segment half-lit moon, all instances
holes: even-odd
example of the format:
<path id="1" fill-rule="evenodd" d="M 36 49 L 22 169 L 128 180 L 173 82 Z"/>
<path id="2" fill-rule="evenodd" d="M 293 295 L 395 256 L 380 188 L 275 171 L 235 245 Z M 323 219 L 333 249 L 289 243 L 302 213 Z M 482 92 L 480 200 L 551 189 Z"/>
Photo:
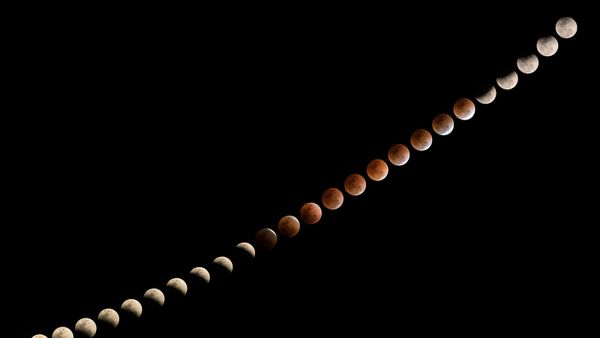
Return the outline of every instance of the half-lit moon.
<path id="1" fill-rule="evenodd" d="M 537 50 L 538 51 L 540 55 L 547 57 L 553 56 L 557 51 L 559 46 L 557 39 L 553 36 L 549 35 L 538 39 L 536 46 Z"/>
<path id="2" fill-rule="evenodd" d="M 319 205 L 312 202 L 310 202 L 303 205 L 300 210 L 300 216 L 303 222 L 307 224 L 315 224 L 319 222 L 322 216 L 322 211 Z"/>
<path id="3" fill-rule="evenodd" d="M 409 161 L 410 157 L 410 152 L 408 147 L 403 144 L 396 144 L 391 146 L 388 152 L 388 158 L 391 163 L 396 166 L 403 166 Z"/>
<path id="4" fill-rule="evenodd" d="M 75 331 L 87 337 L 92 337 L 96 334 L 97 330 L 97 326 L 93 320 L 89 318 L 81 318 L 75 325 Z"/>
<path id="5" fill-rule="evenodd" d="M 286 238 L 290 238 L 295 236 L 299 233 L 300 229 L 300 224 L 299 220 L 295 217 L 291 215 L 283 216 L 278 223 L 278 229 L 280 234 Z"/>
<path id="6" fill-rule="evenodd" d="M 566 39 L 572 38 L 577 32 L 577 24 L 575 20 L 573 18 L 569 17 L 561 17 L 557 22 L 555 28 L 557 33 L 561 38 Z"/>
<path id="7" fill-rule="evenodd" d="M 228 258 L 224 256 L 219 256 L 221 257 L 218 257 L 213 260 L 213 264 L 221 268 L 225 271 L 229 273 L 233 273 L 233 265 L 232 261 Z"/>
<path id="8" fill-rule="evenodd" d="M 531 74 L 536 71 L 539 65 L 539 60 L 535 54 L 531 54 L 531 55 L 523 57 L 519 57 L 517 60 L 517 67 L 522 73 L 527 74 Z"/>
<path id="9" fill-rule="evenodd" d="M 439 135 L 444 136 L 449 134 L 453 131 L 454 125 L 454 121 L 450 115 L 444 113 L 440 113 L 433 119 L 432 124 L 432 128 L 435 133 Z"/>
<path id="10" fill-rule="evenodd" d="M 456 101 L 453 106 L 453 110 L 454 114 L 458 119 L 463 120 L 470 120 L 474 116 L 475 112 L 475 105 L 471 99 L 465 98 L 461 98 Z"/>
<path id="11" fill-rule="evenodd" d="M 515 88 L 518 83 L 518 77 L 517 72 L 513 71 L 497 78 L 497 83 L 500 88 L 504 90 L 510 90 L 514 88 Z"/>
<path id="12" fill-rule="evenodd" d="M 371 180 L 376 181 L 381 181 L 387 177 L 389 170 L 388 166 L 387 166 L 386 162 L 380 159 L 371 160 L 367 166 L 367 175 Z"/>
<path id="13" fill-rule="evenodd" d="M 361 175 L 357 174 L 350 174 L 346 179 L 344 183 L 344 187 L 347 193 L 353 196 L 358 196 L 362 194 L 366 189 L 366 181 Z"/>
<path id="14" fill-rule="evenodd" d="M 122 311 L 129 313 L 138 318 L 141 317 L 142 312 L 143 310 L 142 306 L 140 302 L 134 299 L 127 299 L 122 303 L 121 308 Z"/>
<path id="15" fill-rule="evenodd" d="M 324 207 L 330 210 L 336 210 L 341 207 L 344 201 L 344 197 L 342 192 L 336 188 L 329 188 L 324 191 L 321 199 Z"/>
<path id="16" fill-rule="evenodd" d="M 172 278 L 167 282 L 166 286 L 178 291 L 180 294 L 185 295 L 187 294 L 188 288 L 187 284 L 183 279 L 179 278 Z"/>
<path id="17" fill-rule="evenodd" d="M 411 144 L 415 150 L 420 151 L 424 151 L 430 148 L 432 144 L 433 138 L 432 140 L 432 136 L 427 130 L 423 129 L 417 129 L 412 133 L 411 138 Z"/>
<path id="18" fill-rule="evenodd" d="M 101 311 L 98 316 L 98 321 L 104 322 L 105 323 L 113 328 L 118 326 L 120 319 L 118 312 L 113 309 L 109 308 L 106 308 Z"/>
<path id="19" fill-rule="evenodd" d="M 190 274 L 197 277 L 204 282 L 208 284 L 210 281 L 210 274 L 208 270 L 206 268 L 202 267 L 194 267 L 190 272 Z"/>
<path id="20" fill-rule="evenodd" d="M 479 103 L 484 104 L 489 104 L 493 102 L 495 100 L 497 93 L 495 86 L 492 85 L 486 92 L 481 95 L 476 97 L 476 99 Z"/>
<path id="21" fill-rule="evenodd" d="M 144 294 L 144 298 L 152 301 L 158 305 L 163 306 L 165 302 L 165 297 L 164 293 L 160 290 L 156 288 L 152 288 L 147 290 Z"/>
<path id="22" fill-rule="evenodd" d="M 52 335 L 52 338 L 74 338 L 74 334 L 73 333 L 69 328 L 65 327 L 60 327 L 56 329 L 55 329 Z"/>
<path id="23" fill-rule="evenodd" d="M 277 235 L 272 229 L 268 228 L 263 228 L 258 231 L 256 235 L 256 245 L 259 250 L 271 250 L 276 246 L 277 242 Z"/>

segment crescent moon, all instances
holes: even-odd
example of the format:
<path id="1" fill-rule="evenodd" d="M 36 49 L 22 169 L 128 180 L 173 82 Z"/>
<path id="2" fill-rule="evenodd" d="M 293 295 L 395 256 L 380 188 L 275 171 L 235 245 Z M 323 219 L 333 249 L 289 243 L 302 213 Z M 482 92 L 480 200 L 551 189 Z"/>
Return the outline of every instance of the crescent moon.
<path id="1" fill-rule="evenodd" d="M 210 281 L 210 274 L 208 270 L 206 268 L 202 267 L 194 267 L 190 272 L 190 274 L 197 277 L 201 280 L 208 284 Z"/>
<path id="2" fill-rule="evenodd" d="M 517 72 L 513 71 L 503 76 L 498 77 L 496 81 L 499 87 L 503 89 L 504 90 L 510 90 L 516 87 L 516 86 L 518 82 L 518 77 Z"/>
<path id="3" fill-rule="evenodd" d="M 87 337 L 94 337 L 97 331 L 97 327 L 95 323 L 92 319 L 88 318 L 81 318 L 75 325 L 75 331 Z"/>
<path id="4" fill-rule="evenodd" d="M 489 104 L 493 102 L 495 100 L 497 93 L 495 86 L 492 85 L 486 92 L 481 95 L 476 97 L 476 99 L 479 103 L 484 104 Z"/>
<path id="5" fill-rule="evenodd" d="M 575 20 L 573 18 L 569 17 L 561 17 L 557 22 L 555 28 L 557 33 L 561 38 L 565 39 L 569 39 L 573 37 L 577 32 L 577 24 Z"/>
<path id="6" fill-rule="evenodd" d="M 60 327 L 56 329 L 55 329 L 52 335 L 52 338 L 74 338 L 74 334 L 73 333 L 69 328 L 65 327 Z"/>
<path id="7" fill-rule="evenodd" d="M 165 302 L 165 297 L 164 293 L 160 290 L 156 288 L 152 288 L 147 290 L 144 294 L 144 298 L 150 300 L 154 302 L 160 306 L 163 306 Z"/>
<path id="8" fill-rule="evenodd" d="M 131 314 L 137 318 L 141 317 L 143 310 L 142 306 L 140 302 L 134 299 L 127 299 L 122 303 L 121 308 L 122 311 L 126 312 Z"/>
<path id="9" fill-rule="evenodd" d="M 99 313 L 98 317 L 98 321 L 103 322 L 114 328 L 118 326 L 120 319 L 118 312 L 110 308 L 106 308 Z"/>
<path id="10" fill-rule="evenodd" d="M 228 258 L 224 256 L 221 256 L 214 259 L 213 262 L 216 266 L 219 266 L 225 270 L 226 272 L 231 273 L 233 272 L 233 265 L 232 261 Z"/>
<path id="11" fill-rule="evenodd" d="M 172 288 L 177 291 L 183 295 L 187 295 L 188 288 L 187 284 L 183 279 L 179 278 L 172 278 L 167 282 L 166 286 Z"/>
<path id="12" fill-rule="evenodd" d="M 553 56 L 558 50 L 559 45 L 557 39 L 553 36 L 549 35 L 538 39 L 536 46 L 538 53 L 543 56 L 548 57 Z"/>
<path id="13" fill-rule="evenodd" d="M 531 54 L 531 55 L 523 57 L 518 58 L 517 61 L 517 67 L 522 73 L 527 74 L 531 74 L 536 71 L 539 65 L 539 60 L 535 54 Z"/>

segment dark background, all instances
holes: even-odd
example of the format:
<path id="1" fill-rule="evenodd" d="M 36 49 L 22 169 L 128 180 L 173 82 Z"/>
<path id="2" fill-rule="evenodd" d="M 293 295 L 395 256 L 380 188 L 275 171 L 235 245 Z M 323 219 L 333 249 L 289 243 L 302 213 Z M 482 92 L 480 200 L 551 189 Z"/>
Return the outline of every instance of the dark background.
<path id="1" fill-rule="evenodd" d="M 276 336 L 286 333 L 347 332 L 497 332 L 526 323 L 548 328 L 572 316 L 586 322 L 575 303 L 588 299 L 597 180 L 594 115 L 595 64 L 591 60 L 591 24 L 581 11 L 565 8 L 531 12 L 456 9 L 437 13 L 395 8 L 297 8 L 251 14 L 243 9 L 215 13 L 207 11 L 149 14 L 142 12 L 95 17 L 92 12 L 39 25 L 34 14 L 15 28 L 15 70 L 19 75 L 11 87 L 11 104 L 4 122 L 5 212 L 4 261 L 9 297 L 6 307 L 16 318 L 8 325 L 17 337 L 51 333 L 58 325 L 72 328 L 80 317 L 94 318 L 105 306 L 117 309 L 125 298 L 140 298 L 149 287 L 161 288 L 171 277 L 184 277 L 194 266 L 207 266 L 218 255 L 236 256 L 233 248 L 238 241 L 252 241 L 257 229 L 274 225 L 282 215 L 297 214 L 302 203 L 319 200 L 324 188 L 341 187 L 347 174 L 364 172 L 370 159 L 385 158 L 390 144 L 407 143 L 414 128 L 430 127 L 431 119 L 440 112 L 450 113 L 455 99 L 479 95 L 503 69 L 516 68 L 516 57 L 534 53 L 537 38 L 554 32 L 554 23 L 562 16 L 574 16 L 580 27 L 574 39 L 559 39 L 559 52 L 551 58 L 541 57 L 537 73 L 519 76 L 518 87 L 508 92 L 498 89 L 498 98 L 489 106 L 479 105 L 472 121 L 457 121 L 452 135 L 435 138 L 431 150 L 412 154 L 406 167 L 392 167 L 386 181 L 368 183 L 365 195 L 349 198 L 337 212 L 326 211 L 318 225 L 303 225 L 300 235 L 249 262 L 234 261 L 234 274 L 204 287 L 192 284 L 185 299 L 168 293 L 165 307 L 157 310 L 145 306 L 141 320 L 124 319 L 116 330 L 100 329 L 96 337 L 203 336 L 208 332 Z"/>

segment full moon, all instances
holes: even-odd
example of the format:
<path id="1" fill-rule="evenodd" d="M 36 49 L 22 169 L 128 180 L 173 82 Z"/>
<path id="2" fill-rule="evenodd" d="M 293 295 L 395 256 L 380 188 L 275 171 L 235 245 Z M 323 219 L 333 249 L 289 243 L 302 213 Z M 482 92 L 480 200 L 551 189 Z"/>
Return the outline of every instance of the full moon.
<path id="1" fill-rule="evenodd" d="M 127 299 L 122 303 L 121 308 L 122 311 L 127 312 L 138 318 L 141 317 L 142 311 L 143 311 L 142 306 L 140 302 L 134 299 Z"/>
<path id="2" fill-rule="evenodd" d="M 387 166 L 386 162 L 380 159 L 375 159 L 370 161 L 367 167 L 367 175 L 371 180 L 376 181 L 381 181 L 387 177 L 389 170 L 388 166 Z"/>
<path id="3" fill-rule="evenodd" d="M 531 74 L 536 71 L 539 65 L 539 60 L 535 54 L 531 54 L 531 55 L 523 57 L 519 57 L 517 60 L 517 67 L 522 73 L 527 74 Z"/>
<path id="4" fill-rule="evenodd" d="M 432 136 L 427 130 L 423 129 L 416 129 L 411 136 L 411 144 L 415 150 L 420 151 L 424 151 L 430 148 L 432 144 Z"/>
<path id="5" fill-rule="evenodd" d="M 263 228 L 258 231 L 256 235 L 256 244 L 259 250 L 271 250 L 276 246 L 277 242 L 277 235 L 272 229 L 268 228 Z"/>
<path id="6" fill-rule="evenodd" d="M 295 217 L 291 215 L 288 215 L 283 217 L 279 220 L 278 225 L 279 233 L 286 238 L 290 238 L 295 236 L 299 233 L 300 229 L 300 225 L 299 220 Z"/>
<path id="7" fill-rule="evenodd" d="M 518 82 L 518 77 L 517 72 L 513 71 L 503 76 L 498 77 L 496 81 L 499 87 L 504 90 L 510 90 L 516 87 L 516 86 Z"/>
<path id="8" fill-rule="evenodd" d="M 75 331 L 80 333 L 85 336 L 89 337 L 93 337 L 96 333 L 97 331 L 97 327 L 95 323 L 92 319 L 88 318 L 81 318 L 75 325 Z"/>
<path id="9" fill-rule="evenodd" d="M 144 298 L 150 300 L 154 302 L 160 306 L 163 306 L 165 302 L 165 297 L 164 293 L 160 290 L 156 288 L 152 288 L 147 290 L 144 294 Z"/>
<path id="10" fill-rule="evenodd" d="M 245 242 L 242 242 L 238 244 L 235 247 L 243 251 L 253 258 L 256 256 L 256 252 L 253 246 L 249 243 Z"/>
<path id="11" fill-rule="evenodd" d="M 557 39 L 553 36 L 549 35 L 538 39 L 536 46 L 537 50 L 538 51 L 540 55 L 547 57 L 553 56 L 557 51 L 559 46 Z"/>
<path id="12" fill-rule="evenodd" d="M 188 288 L 187 284 L 183 279 L 179 278 L 172 278 L 167 282 L 166 286 L 176 290 L 183 295 L 187 295 Z"/>
<path id="13" fill-rule="evenodd" d="M 318 204 L 311 202 L 304 204 L 301 208 L 300 212 L 300 216 L 303 222 L 307 224 L 315 224 L 319 222 L 322 216 L 322 211 Z"/>
<path id="14" fill-rule="evenodd" d="M 118 326 L 120 319 L 119 314 L 114 310 L 110 308 L 106 308 L 100 312 L 98 316 L 98 320 L 105 323 L 114 328 Z"/>
<path id="15" fill-rule="evenodd" d="M 74 336 L 73 332 L 68 328 L 66 327 L 60 327 L 56 329 L 55 329 L 52 335 L 52 338 L 73 338 Z"/>
<path id="16" fill-rule="evenodd" d="M 561 38 L 566 39 L 572 38 L 576 33 L 577 31 L 577 24 L 575 20 L 573 18 L 569 17 L 563 17 L 558 20 L 555 27 L 557 33 Z"/>
<path id="17" fill-rule="evenodd" d="M 231 273 L 233 272 L 233 265 L 232 261 L 228 258 L 224 256 L 221 256 L 214 259 L 213 262 L 214 265 L 219 267 L 226 271 L 226 272 Z"/>
<path id="18" fill-rule="evenodd" d="M 409 148 L 402 144 L 396 144 L 391 146 L 388 152 L 388 158 L 391 163 L 396 166 L 401 166 L 405 165 L 408 161 L 410 157 L 410 153 Z"/>
<path id="19" fill-rule="evenodd" d="M 366 181 L 361 175 L 357 174 L 350 174 L 346 179 L 344 183 L 344 187 L 347 193 L 353 196 L 358 196 L 362 194 L 366 189 Z"/>
<path id="20" fill-rule="evenodd" d="M 486 92 L 481 95 L 476 97 L 476 99 L 479 103 L 484 104 L 488 104 L 492 103 L 495 99 L 497 94 L 496 88 L 492 85 Z"/>
<path id="21" fill-rule="evenodd" d="M 474 116 L 475 112 L 475 104 L 470 99 L 466 98 L 461 98 L 454 103 L 453 108 L 454 115 L 461 120 L 470 120 Z"/>
<path id="22" fill-rule="evenodd" d="M 324 207 L 330 210 L 336 210 L 342 206 L 344 199 L 343 193 L 339 189 L 335 188 L 327 188 L 322 195 L 322 203 Z"/>
<path id="23" fill-rule="evenodd" d="M 432 128 L 434 132 L 441 136 L 449 135 L 453 130 L 454 126 L 454 121 L 450 115 L 442 113 L 436 116 L 433 120 L 432 124 Z"/>
<path id="24" fill-rule="evenodd" d="M 201 280 L 207 284 L 210 282 L 210 274 L 208 270 L 206 268 L 202 267 L 194 267 L 190 272 L 190 274 L 197 277 Z"/>

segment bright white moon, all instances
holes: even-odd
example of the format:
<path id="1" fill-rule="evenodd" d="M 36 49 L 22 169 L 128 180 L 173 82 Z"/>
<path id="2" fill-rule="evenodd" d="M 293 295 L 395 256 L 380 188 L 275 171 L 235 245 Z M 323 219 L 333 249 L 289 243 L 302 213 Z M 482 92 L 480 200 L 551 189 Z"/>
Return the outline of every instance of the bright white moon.
<path id="1" fill-rule="evenodd" d="M 505 75 L 497 78 L 497 82 L 498 86 L 504 90 L 510 90 L 516 87 L 516 86 L 518 82 L 518 77 L 517 72 L 513 71 Z"/>
<path id="2" fill-rule="evenodd" d="M 539 39 L 538 40 L 536 45 L 537 51 L 538 51 L 540 55 L 547 57 L 553 56 L 557 52 L 559 45 L 557 39 L 553 36 L 549 36 L 543 37 Z"/>
<path id="3" fill-rule="evenodd" d="M 563 17 L 558 20 L 555 27 L 557 33 L 561 38 L 565 39 L 569 39 L 573 37 L 576 33 L 577 31 L 577 24 L 575 20 L 573 18 L 569 17 Z"/>
<path id="4" fill-rule="evenodd" d="M 518 58 L 517 61 L 517 67 L 522 73 L 527 74 L 531 74 L 536 71 L 539 65 L 539 60 L 535 54 L 531 54 L 531 55 L 523 57 Z"/>

